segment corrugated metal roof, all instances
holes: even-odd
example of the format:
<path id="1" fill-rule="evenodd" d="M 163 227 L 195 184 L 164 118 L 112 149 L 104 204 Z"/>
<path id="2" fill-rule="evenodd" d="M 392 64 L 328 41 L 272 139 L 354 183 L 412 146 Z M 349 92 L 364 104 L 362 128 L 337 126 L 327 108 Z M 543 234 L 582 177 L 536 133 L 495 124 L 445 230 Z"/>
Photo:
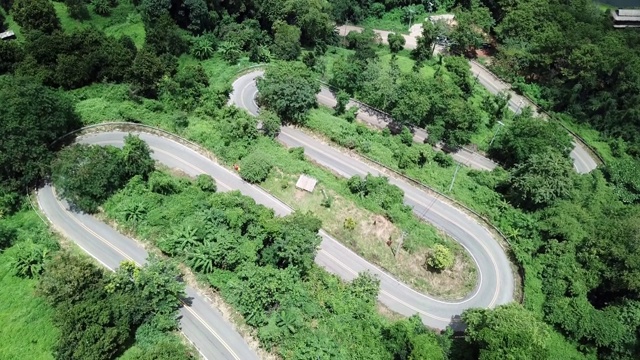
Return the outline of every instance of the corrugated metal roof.
<path id="1" fill-rule="evenodd" d="M 297 189 L 298 188 L 312 193 L 317 183 L 317 180 L 304 174 L 302 174 L 299 178 L 296 184 Z"/>
<path id="2" fill-rule="evenodd" d="M 640 17 L 640 9 L 618 9 L 617 11 L 619 16 L 625 16 Z"/>

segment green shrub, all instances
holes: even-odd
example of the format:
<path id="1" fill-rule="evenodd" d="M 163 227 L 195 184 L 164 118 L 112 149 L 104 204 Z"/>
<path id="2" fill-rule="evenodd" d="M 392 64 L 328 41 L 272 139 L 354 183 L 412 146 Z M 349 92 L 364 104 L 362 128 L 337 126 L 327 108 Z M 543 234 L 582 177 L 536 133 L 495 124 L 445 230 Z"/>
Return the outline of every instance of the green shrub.
<path id="1" fill-rule="evenodd" d="M 352 231 L 356 228 L 356 222 L 353 218 L 349 217 L 344 220 L 343 226 L 345 230 Z"/>
<path id="2" fill-rule="evenodd" d="M 452 252 L 446 247 L 442 245 L 436 244 L 426 260 L 426 264 L 431 268 L 437 271 L 441 271 L 449 268 L 453 266 L 454 260 L 454 256 Z"/>
<path id="3" fill-rule="evenodd" d="M 434 161 L 440 166 L 444 168 L 450 167 L 454 164 L 454 160 L 453 159 L 450 155 L 440 151 L 436 152 L 433 158 Z"/>
<path id="4" fill-rule="evenodd" d="M 241 163 L 239 172 L 242 179 L 251 183 L 259 183 L 263 181 L 267 178 L 273 165 L 262 153 L 254 152 L 244 158 Z"/>
<path id="5" fill-rule="evenodd" d="M 217 185 L 215 181 L 210 175 L 206 174 L 201 174 L 196 176 L 195 185 L 203 191 L 206 192 L 216 192 L 217 190 Z"/>
<path id="6" fill-rule="evenodd" d="M 304 154 L 304 148 L 302 147 L 296 147 L 288 149 L 288 152 L 293 155 L 294 158 L 299 160 L 303 160 L 305 159 Z"/>

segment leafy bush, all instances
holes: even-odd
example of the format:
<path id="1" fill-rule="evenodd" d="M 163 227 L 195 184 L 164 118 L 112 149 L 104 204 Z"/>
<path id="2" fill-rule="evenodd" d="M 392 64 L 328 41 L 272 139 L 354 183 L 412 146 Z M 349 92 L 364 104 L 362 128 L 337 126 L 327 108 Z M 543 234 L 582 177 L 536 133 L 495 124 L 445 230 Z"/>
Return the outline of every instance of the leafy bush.
<path id="1" fill-rule="evenodd" d="M 304 148 L 302 147 L 293 147 L 288 150 L 289 153 L 293 155 L 294 158 L 299 160 L 303 160 L 305 159 L 304 152 Z"/>
<path id="2" fill-rule="evenodd" d="M 452 252 L 448 248 L 440 244 L 436 244 L 426 260 L 426 264 L 431 268 L 437 271 L 441 271 L 449 268 L 453 266 L 454 260 L 454 256 Z"/>
<path id="3" fill-rule="evenodd" d="M 434 154 L 433 160 L 440 166 L 444 168 L 446 168 L 450 167 L 454 164 L 454 160 L 452 156 L 441 151 L 439 151 Z"/>
<path id="4" fill-rule="evenodd" d="M 359 176 L 354 176 L 346 182 L 351 193 L 359 195 L 360 197 L 369 199 L 378 206 L 385 210 L 390 210 L 396 205 L 402 205 L 404 194 L 402 190 L 396 186 L 389 184 L 387 177 L 378 177 L 368 174 L 364 179 Z"/>
<path id="5" fill-rule="evenodd" d="M 22 242 L 17 245 L 17 248 L 13 258 L 12 257 L 11 263 L 16 275 L 25 278 L 34 278 L 41 274 L 44 269 L 45 261 L 50 258 L 51 252 L 49 248 L 42 244 L 38 244 L 31 242 Z"/>
<path id="6" fill-rule="evenodd" d="M 356 228 L 357 225 L 355 220 L 353 218 L 349 217 L 344 220 L 343 226 L 345 230 L 352 231 Z"/>
<path id="7" fill-rule="evenodd" d="M 268 158 L 264 154 L 256 152 L 253 152 L 243 159 L 241 163 L 239 172 L 241 177 L 245 180 L 251 183 L 259 183 L 263 181 L 267 178 L 272 167 L 273 166 Z"/>
<path id="8" fill-rule="evenodd" d="M 411 131 L 408 127 L 404 126 L 403 126 L 402 130 L 399 135 L 400 138 L 402 143 L 410 147 L 413 143 L 413 135 Z"/>
<path id="9" fill-rule="evenodd" d="M 198 188 L 205 192 L 216 192 L 217 190 L 217 185 L 215 179 L 213 179 L 210 175 L 206 174 L 201 174 L 196 176 L 195 183 Z"/>
<path id="10" fill-rule="evenodd" d="M 191 54 L 195 57 L 200 60 L 205 60 L 211 58 L 214 54 L 216 50 L 215 45 L 214 38 L 210 36 L 204 35 L 194 38 L 192 41 L 191 50 Z"/>
<path id="11" fill-rule="evenodd" d="M 111 12 L 111 5 L 109 0 L 92 0 L 93 7 L 96 14 L 103 16 L 109 16 Z"/>

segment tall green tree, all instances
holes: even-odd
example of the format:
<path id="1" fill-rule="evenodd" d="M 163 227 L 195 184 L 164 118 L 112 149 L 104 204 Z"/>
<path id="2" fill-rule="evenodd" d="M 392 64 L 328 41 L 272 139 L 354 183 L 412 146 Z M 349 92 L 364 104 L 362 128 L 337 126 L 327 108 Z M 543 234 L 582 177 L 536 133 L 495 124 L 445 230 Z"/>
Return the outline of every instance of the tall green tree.
<path id="1" fill-rule="evenodd" d="M 532 155 L 524 162 L 519 164 L 511 170 L 510 193 L 516 203 L 528 209 L 534 209 L 552 204 L 557 200 L 568 197 L 573 186 L 573 165 L 567 157 L 556 151 L 550 150 L 546 152 Z"/>
<path id="2" fill-rule="evenodd" d="M 387 41 L 389 45 L 389 48 L 392 53 L 397 53 L 403 49 L 406 42 L 405 38 L 401 34 L 393 33 L 389 33 L 388 38 L 387 36 Z"/>
<path id="3" fill-rule="evenodd" d="M 143 96 L 153 98 L 157 96 L 159 81 L 165 73 L 166 69 L 160 58 L 150 49 L 144 48 L 137 53 L 130 71 L 129 78 L 134 92 L 140 93 Z"/>
<path id="4" fill-rule="evenodd" d="M 308 112 L 312 108 L 316 106 L 316 95 L 320 90 L 320 84 L 316 81 L 314 73 L 307 68 L 303 63 L 297 62 L 284 62 L 268 68 L 265 73 L 264 78 L 258 79 L 257 84 L 259 92 L 259 96 L 258 100 L 269 109 L 275 112 L 284 122 L 297 123 L 303 123 Z"/>
<path id="5" fill-rule="evenodd" d="M 124 168 L 125 176 L 131 178 L 136 175 L 140 175 L 144 179 L 148 178 L 149 174 L 154 171 L 155 167 L 154 161 L 151 157 L 151 151 L 147 143 L 142 140 L 137 136 L 129 134 L 125 137 L 124 146 L 122 150 L 122 161 Z"/>
<path id="6" fill-rule="evenodd" d="M 73 102 L 62 93 L 43 86 L 33 79 L 7 76 L 0 78 L 0 101 L 4 110 L 0 113 L 0 136 L 3 140 L 0 144 L 0 166 L 3 170 L 0 174 L 0 187 L 10 191 L 25 191 L 27 186 L 31 186 L 48 173 L 53 154 L 49 145 L 58 137 L 80 126 L 79 118 L 75 112 Z"/>
<path id="7" fill-rule="evenodd" d="M 417 45 L 415 49 L 411 53 L 412 57 L 417 61 L 424 61 L 429 59 L 433 56 L 434 45 L 439 34 L 438 26 L 431 21 L 426 21 L 423 23 L 423 27 L 421 35 L 417 40 Z"/>
<path id="8" fill-rule="evenodd" d="M 299 28 L 295 26 L 286 24 L 285 22 L 279 21 L 273 24 L 274 40 L 272 48 L 272 52 L 280 59 L 289 61 L 297 59 L 301 52 L 300 40 L 301 32 Z"/>
<path id="9" fill-rule="evenodd" d="M 548 326 L 535 317 L 533 313 L 516 304 L 499 306 L 495 309 L 472 309 L 464 311 L 462 318 L 466 325 L 465 338 L 476 350 L 478 359 L 482 360 L 503 359 L 515 359 L 550 360 L 549 344 L 550 330 Z"/>
<path id="10" fill-rule="evenodd" d="M 543 121 L 534 117 L 531 112 L 526 110 L 515 117 L 513 123 L 509 125 L 497 136 L 493 145 L 489 151 L 490 156 L 496 159 L 502 163 L 507 167 L 511 167 L 519 163 L 526 161 L 531 155 L 545 153 L 549 147 L 559 152 L 564 156 L 568 156 L 572 148 L 572 141 L 567 132 L 556 123 Z"/>
<path id="11" fill-rule="evenodd" d="M 458 148 L 471 142 L 471 139 L 478 129 L 481 121 L 481 116 L 477 108 L 460 98 L 455 98 L 445 103 L 447 104 L 444 112 L 435 116 L 435 120 L 433 124 L 428 125 L 429 136 L 428 141 L 431 143 L 438 141 L 442 141 L 447 145 L 453 148 Z"/>
<path id="12" fill-rule="evenodd" d="M 58 155 L 52 166 L 52 180 L 58 191 L 59 195 L 81 210 L 90 213 L 95 212 L 104 200 L 126 183 L 125 170 L 122 163 L 120 150 L 111 146 L 92 146 L 79 144 L 63 149 Z"/>
<path id="13" fill-rule="evenodd" d="M 19 24 L 21 28 L 27 31 L 32 31 L 37 30 L 49 34 L 61 30 L 61 26 L 52 3 L 47 0 L 14 0 L 11 13 L 15 21 Z"/>
<path id="14" fill-rule="evenodd" d="M 452 79 L 455 84 L 460 88 L 463 93 L 467 96 L 471 95 L 473 88 L 473 82 L 471 76 L 470 65 L 468 61 L 462 57 L 458 56 L 453 56 L 445 58 L 445 66 L 449 75 Z"/>

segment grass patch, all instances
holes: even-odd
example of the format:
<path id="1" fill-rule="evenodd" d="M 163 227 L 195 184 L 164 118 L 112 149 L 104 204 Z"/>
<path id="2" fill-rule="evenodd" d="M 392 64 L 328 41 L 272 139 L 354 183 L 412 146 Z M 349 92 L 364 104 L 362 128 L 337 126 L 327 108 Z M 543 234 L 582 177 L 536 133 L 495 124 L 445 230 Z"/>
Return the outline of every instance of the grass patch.
<path id="1" fill-rule="evenodd" d="M 118 38 L 126 35 L 131 37 L 137 47 L 141 48 L 144 43 L 145 37 L 144 25 L 140 15 L 130 1 L 126 0 L 120 0 L 118 7 L 112 8 L 110 16 L 102 16 L 95 13 L 92 6 L 88 4 L 90 18 L 86 20 L 82 21 L 74 19 L 69 16 L 67 8 L 65 4 L 61 2 L 53 2 L 56 13 L 61 22 L 62 28 L 67 32 L 73 32 L 79 29 L 90 27 L 94 27 L 105 32 L 105 34 Z"/>
<path id="2" fill-rule="evenodd" d="M 15 277 L 10 262 L 16 247 L 11 247 L 0 253 L 0 300 L 1 307 L 0 314 L 0 359 L 24 359 L 45 360 L 54 359 L 52 349 L 58 337 L 58 330 L 54 325 L 52 319 L 54 311 L 42 298 L 36 296 L 35 291 L 37 280 Z M 41 221 L 33 211 L 20 213 L 10 220 L 18 222 L 27 225 L 33 225 L 42 226 Z M 20 230 L 26 232 L 31 228 L 27 227 Z"/>
<path id="3" fill-rule="evenodd" d="M 378 30 L 382 30 L 398 32 L 404 34 L 409 34 L 409 23 L 404 20 L 404 9 L 398 7 L 386 12 L 380 17 L 371 16 L 363 20 L 358 26 L 361 26 Z M 432 13 L 428 13 L 425 8 L 425 6 L 415 6 L 416 12 L 412 18 L 411 25 L 424 22 L 429 16 L 434 15 L 445 14 L 449 12 L 444 9 Z"/>

